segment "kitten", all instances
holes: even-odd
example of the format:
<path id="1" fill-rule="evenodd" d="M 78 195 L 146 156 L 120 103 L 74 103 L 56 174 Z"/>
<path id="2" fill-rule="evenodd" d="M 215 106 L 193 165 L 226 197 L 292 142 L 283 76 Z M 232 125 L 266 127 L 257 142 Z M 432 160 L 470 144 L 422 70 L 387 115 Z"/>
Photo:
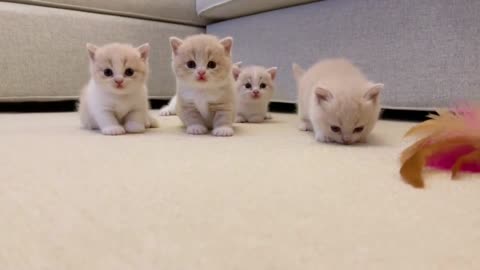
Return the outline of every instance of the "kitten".
<path id="1" fill-rule="evenodd" d="M 130 45 L 113 43 L 100 47 L 87 43 L 87 48 L 90 60 L 90 68 L 91 78 L 87 85 L 83 88 L 79 105 L 79 111 L 83 127 L 89 129 L 100 129 L 104 135 L 118 135 L 126 133 L 139 133 L 144 132 L 146 128 L 157 127 L 157 121 L 148 114 L 149 105 L 146 84 L 149 72 L 148 57 L 150 47 L 148 43 L 135 48 Z"/>
<path id="2" fill-rule="evenodd" d="M 236 122 L 242 122 L 259 123 L 271 118 L 268 112 L 268 106 L 275 89 L 274 79 L 275 80 L 277 68 L 273 67 L 267 69 L 260 66 L 252 66 L 242 69 L 234 68 L 234 76 L 236 79 L 235 85 L 236 95 Z"/>
<path id="3" fill-rule="evenodd" d="M 159 114 L 161 116 L 165 116 L 176 115 L 176 109 L 177 99 L 177 95 L 174 95 L 170 100 L 168 104 L 164 106 L 160 109 Z M 236 62 L 236 63 L 232 65 L 232 72 L 235 73 L 235 70 L 239 70 L 241 67 L 242 62 Z"/>
<path id="4" fill-rule="evenodd" d="M 212 134 L 216 136 L 231 136 L 235 133 L 232 126 L 234 119 L 234 98 L 231 53 L 234 40 L 230 37 L 219 40 L 216 36 L 201 34 L 188 37 L 184 40 L 174 37 L 169 38 L 172 50 L 172 65 L 177 81 L 177 88 L 176 111 L 186 128 L 186 133 L 196 135 L 206 133 L 209 128 L 213 128 Z"/>
<path id="5" fill-rule="evenodd" d="M 384 85 L 368 81 L 359 69 L 347 60 L 343 59 L 332 59 L 319 62 L 306 71 L 296 64 L 293 64 L 293 72 L 298 86 L 298 111 L 301 122 L 298 129 L 305 131 L 314 131 L 316 140 L 322 142 L 334 142 L 344 144 L 350 144 L 364 141 L 373 128 L 379 116 L 380 109 L 379 96 Z"/>

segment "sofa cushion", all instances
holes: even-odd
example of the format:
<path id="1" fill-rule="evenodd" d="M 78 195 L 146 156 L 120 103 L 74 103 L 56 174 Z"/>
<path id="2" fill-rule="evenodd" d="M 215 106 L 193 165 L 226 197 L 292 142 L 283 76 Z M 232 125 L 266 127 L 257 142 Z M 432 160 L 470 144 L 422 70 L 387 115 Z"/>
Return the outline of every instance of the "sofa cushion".
<path id="1" fill-rule="evenodd" d="M 34 5 L 48 6 L 53 7 L 80 10 L 117 15 L 156 20 L 204 26 L 207 22 L 198 16 L 195 11 L 195 0 L 134 0 L 136 1 L 128 0 L 103 1 L 91 0 L 11 0 L 11 2 L 15 2 Z"/>
<path id="2" fill-rule="evenodd" d="M 255 0 L 197 0 L 197 14 L 202 17 L 214 20 L 229 19 L 276 9 L 317 1 L 319 0 L 265 0 L 261 1 Z"/>
<path id="3" fill-rule="evenodd" d="M 99 45 L 112 42 L 130 43 L 137 46 L 148 41 L 152 47 L 150 59 L 151 75 L 149 81 L 149 92 L 151 98 L 167 98 L 175 93 L 175 79 L 170 68 L 171 54 L 168 37 L 172 35 L 176 35 L 181 37 L 204 32 L 204 28 L 177 24 L 129 18 L 92 13 L 12 3 L 0 2 L 0 56 L 0 101 L 29 101 L 72 100 L 78 97 L 80 88 L 88 81 L 88 59 L 85 44 L 89 42 Z"/>
<path id="4" fill-rule="evenodd" d="M 296 98 L 295 83 L 291 70 L 292 62 L 296 62 L 306 69 L 319 59 L 335 57 L 346 57 L 361 67 L 371 80 L 384 83 L 385 89 L 382 94 L 383 106 L 391 108 L 420 109 L 448 106 L 453 102 L 480 98 L 480 37 L 478 33 L 480 28 L 480 1 L 459 0 L 454 2 L 449 0 L 413 1 L 401 1 L 395 0 L 373 1 L 343 0 L 341 1 L 323 1 L 264 13 L 213 24 L 207 27 L 207 32 L 221 36 L 230 35 L 235 38 L 234 61 L 242 61 L 244 65 L 255 64 L 279 67 L 278 74 L 277 89 L 274 99 L 278 101 L 295 102 Z"/>

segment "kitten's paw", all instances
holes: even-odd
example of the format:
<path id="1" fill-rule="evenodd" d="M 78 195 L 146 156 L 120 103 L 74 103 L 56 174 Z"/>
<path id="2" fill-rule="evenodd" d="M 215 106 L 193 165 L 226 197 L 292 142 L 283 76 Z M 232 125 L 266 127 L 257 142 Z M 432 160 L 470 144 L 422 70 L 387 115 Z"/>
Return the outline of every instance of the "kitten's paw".
<path id="1" fill-rule="evenodd" d="M 105 127 L 101 129 L 102 134 L 107 135 L 113 135 L 111 136 L 117 135 L 121 135 L 126 133 L 124 127 L 117 125 L 113 126 L 111 126 Z"/>
<path id="2" fill-rule="evenodd" d="M 150 115 L 149 114 L 145 127 L 148 128 L 158 128 L 159 126 L 157 119 Z"/>
<path id="3" fill-rule="evenodd" d="M 315 134 L 315 140 L 319 142 L 325 143 L 328 142 L 328 138 L 326 137 L 322 134 Z"/>
<path id="4" fill-rule="evenodd" d="M 267 120 L 271 120 L 272 119 L 272 115 L 269 113 L 267 113 L 264 119 Z"/>
<path id="5" fill-rule="evenodd" d="M 232 127 L 228 126 L 221 126 L 223 127 L 218 127 L 213 129 L 212 133 L 214 136 L 227 137 L 232 136 L 234 135 L 234 131 Z"/>
<path id="6" fill-rule="evenodd" d="M 260 123 L 264 121 L 265 119 L 265 117 L 263 116 L 253 116 L 249 118 L 248 121 L 250 123 Z"/>
<path id="7" fill-rule="evenodd" d="M 161 116 L 167 116 L 176 115 L 176 111 L 171 109 L 170 106 L 165 106 L 160 109 L 159 114 Z"/>
<path id="8" fill-rule="evenodd" d="M 302 121 L 299 125 L 298 128 L 301 131 L 312 131 L 312 128 L 310 124 L 306 122 Z"/>
<path id="9" fill-rule="evenodd" d="M 331 143 L 335 142 L 334 140 L 329 137 L 324 135 L 320 133 L 316 133 L 318 134 L 315 134 L 315 140 L 319 142 L 326 143 Z"/>
<path id="10" fill-rule="evenodd" d="M 137 122 L 131 121 L 130 121 L 125 124 L 125 130 L 129 133 L 141 133 L 145 132 L 146 129 L 144 124 L 141 124 Z"/>
<path id="11" fill-rule="evenodd" d="M 206 127 L 202 125 L 191 125 L 186 128 L 186 133 L 188 134 L 195 135 L 199 135 L 207 133 L 207 131 L 208 131 Z"/>
<path id="12" fill-rule="evenodd" d="M 245 118 L 243 116 L 239 115 L 237 115 L 235 121 L 237 123 L 243 123 L 247 122 Z"/>

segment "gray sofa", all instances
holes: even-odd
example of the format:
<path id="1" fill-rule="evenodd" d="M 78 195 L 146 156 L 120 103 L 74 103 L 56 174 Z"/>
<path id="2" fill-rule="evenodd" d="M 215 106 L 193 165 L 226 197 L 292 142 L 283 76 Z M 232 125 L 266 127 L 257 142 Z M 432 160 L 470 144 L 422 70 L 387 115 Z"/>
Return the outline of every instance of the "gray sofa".
<path id="1" fill-rule="evenodd" d="M 268 66 L 279 66 L 278 89 L 274 101 L 295 103 L 294 81 L 290 71 L 291 63 L 296 62 L 307 67 L 320 58 L 343 56 L 351 59 L 360 66 L 371 79 L 385 83 L 383 106 L 389 108 L 426 109 L 446 105 L 455 100 L 480 98 L 480 77 L 478 69 L 480 65 L 480 15 L 480 1 L 464 0 L 453 1 L 445 0 L 330 0 L 320 1 L 298 0 L 178 0 L 138 0 L 99 1 L 89 0 L 24 0 L 13 3 L 0 1 L 0 58 L 2 72 L 0 72 L 0 101 L 16 102 L 21 101 L 65 100 L 77 98 L 78 90 L 87 79 L 87 60 L 84 44 L 90 42 L 101 44 L 116 41 L 138 44 L 149 41 L 153 48 L 151 60 L 152 72 L 149 88 L 151 99 L 165 99 L 174 94 L 174 78 L 170 69 L 170 53 L 167 38 L 172 35 L 181 36 L 205 32 L 222 36 L 232 35 L 235 39 L 234 58 L 247 64 L 260 64 Z"/>

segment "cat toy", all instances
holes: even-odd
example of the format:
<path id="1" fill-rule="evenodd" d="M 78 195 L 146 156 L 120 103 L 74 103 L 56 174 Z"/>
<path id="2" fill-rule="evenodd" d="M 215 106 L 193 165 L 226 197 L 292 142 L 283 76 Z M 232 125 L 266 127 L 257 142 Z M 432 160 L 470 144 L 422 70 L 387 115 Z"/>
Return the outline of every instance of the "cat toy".
<path id="1" fill-rule="evenodd" d="M 440 110 L 435 114 L 428 115 L 430 119 L 411 128 L 405 135 L 405 137 L 416 136 L 421 138 L 403 151 L 401 155 L 401 159 L 402 165 L 400 170 L 400 174 L 407 183 L 417 188 L 423 188 L 424 184 L 422 173 L 424 167 L 443 170 L 450 170 L 452 179 L 457 179 L 459 172 L 463 171 L 468 172 L 480 172 L 480 107 L 467 104 L 448 110 Z"/>

